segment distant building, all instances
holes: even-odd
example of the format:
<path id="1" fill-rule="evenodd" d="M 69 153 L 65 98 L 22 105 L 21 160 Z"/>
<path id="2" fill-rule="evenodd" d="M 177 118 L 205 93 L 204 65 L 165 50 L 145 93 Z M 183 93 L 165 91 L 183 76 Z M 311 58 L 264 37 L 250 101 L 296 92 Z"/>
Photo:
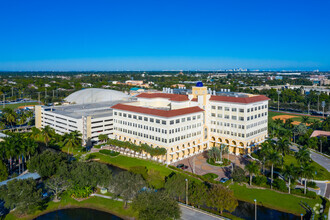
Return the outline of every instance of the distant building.
<path id="1" fill-rule="evenodd" d="M 142 79 L 141 81 L 139 80 L 138 80 L 129 80 L 125 81 L 125 84 L 135 86 L 144 84 L 143 83 Z"/>
<path id="2" fill-rule="evenodd" d="M 170 86 L 173 88 L 184 89 L 186 88 L 184 84 L 175 84 Z"/>

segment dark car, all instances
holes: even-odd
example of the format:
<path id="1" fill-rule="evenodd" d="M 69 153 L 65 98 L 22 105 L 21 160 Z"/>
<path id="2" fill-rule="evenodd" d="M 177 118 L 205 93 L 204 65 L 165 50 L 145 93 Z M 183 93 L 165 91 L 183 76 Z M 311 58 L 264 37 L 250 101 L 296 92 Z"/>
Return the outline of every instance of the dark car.
<path id="1" fill-rule="evenodd" d="M 188 168 L 189 167 L 183 164 L 178 164 L 176 167 L 180 169 L 184 170 Z"/>

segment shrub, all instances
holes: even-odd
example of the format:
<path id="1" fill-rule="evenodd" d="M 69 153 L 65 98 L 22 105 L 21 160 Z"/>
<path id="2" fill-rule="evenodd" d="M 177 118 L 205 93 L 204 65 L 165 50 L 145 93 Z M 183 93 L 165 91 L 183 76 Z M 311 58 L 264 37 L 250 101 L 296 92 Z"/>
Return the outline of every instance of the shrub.
<path id="1" fill-rule="evenodd" d="M 99 153 L 112 156 L 117 156 L 121 153 L 117 152 L 108 150 L 104 149 L 103 149 L 99 151 Z"/>
<path id="2" fill-rule="evenodd" d="M 246 180 L 245 172 L 241 167 L 237 166 L 235 166 L 235 167 L 232 174 L 233 181 L 241 183 L 241 182 L 245 182 Z"/>
<path id="3" fill-rule="evenodd" d="M 130 171 L 133 173 L 142 175 L 144 179 L 147 179 L 148 177 L 148 171 L 146 167 L 144 166 L 132 166 L 134 167 L 130 167 L 129 170 Z"/>
<path id="4" fill-rule="evenodd" d="M 223 162 L 222 164 L 218 163 L 216 163 L 215 164 L 214 159 L 209 158 L 208 160 L 207 158 L 207 163 L 214 166 L 227 166 L 231 164 L 231 161 L 227 159 L 223 158 L 222 160 Z"/>
<path id="5" fill-rule="evenodd" d="M 259 157 L 256 153 L 252 153 L 251 156 L 256 159 L 259 159 Z"/>
<path id="6" fill-rule="evenodd" d="M 204 174 L 203 177 L 204 177 L 208 180 L 213 180 L 218 177 L 218 175 L 213 173 L 206 173 L 208 174 Z"/>
<path id="7" fill-rule="evenodd" d="M 311 181 L 309 182 L 307 182 L 307 187 L 316 188 L 317 188 L 317 186 L 315 182 Z"/>
<path id="8" fill-rule="evenodd" d="M 287 190 L 286 182 L 283 180 L 279 179 L 275 179 L 273 182 L 273 184 L 274 188 L 275 188 L 281 191 L 286 192 Z"/>
<path id="9" fill-rule="evenodd" d="M 317 194 L 314 192 L 307 190 L 305 195 L 304 193 L 304 189 L 300 188 L 299 189 L 295 189 L 291 190 L 291 194 L 300 195 L 298 196 L 303 196 L 315 199 L 316 197 L 317 199 Z"/>
<path id="10" fill-rule="evenodd" d="M 262 176 L 264 175 L 260 176 L 257 176 L 252 179 L 254 180 L 252 180 L 255 185 L 262 186 L 266 185 L 268 181 L 266 176 Z"/>

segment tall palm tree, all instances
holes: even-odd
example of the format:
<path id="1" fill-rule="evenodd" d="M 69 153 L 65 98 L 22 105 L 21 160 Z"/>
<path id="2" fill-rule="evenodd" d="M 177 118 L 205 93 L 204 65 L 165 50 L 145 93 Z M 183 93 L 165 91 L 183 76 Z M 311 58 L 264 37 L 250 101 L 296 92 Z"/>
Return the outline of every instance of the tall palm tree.
<path id="1" fill-rule="evenodd" d="M 277 118 L 277 120 L 276 118 L 274 122 L 275 124 L 276 126 L 277 124 L 277 128 L 278 130 L 283 123 L 283 121 L 281 119 Z"/>
<path id="2" fill-rule="evenodd" d="M 302 116 L 301 118 L 301 122 L 305 124 L 309 121 L 309 116 Z"/>
<path id="3" fill-rule="evenodd" d="M 301 165 L 307 163 L 311 160 L 310 155 L 310 153 L 307 147 L 308 146 L 302 146 L 304 147 L 298 146 L 299 149 L 296 153 L 295 151 L 295 156 L 297 160 Z"/>
<path id="4" fill-rule="evenodd" d="M 33 139 L 29 138 L 27 138 L 26 141 L 26 151 L 27 155 L 29 158 L 29 160 L 31 156 L 34 155 L 37 150 L 38 146 L 38 145 Z"/>
<path id="5" fill-rule="evenodd" d="M 11 128 L 12 128 L 14 123 L 16 122 L 17 116 L 16 112 L 12 109 L 6 108 L 3 110 L 3 116 L 5 121 L 9 124 L 10 124 Z"/>
<path id="6" fill-rule="evenodd" d="M 281 160 L 280 156 L 278 152 L 273 150 L 273 151 L 270 152 L 267 159 L 268 162 L 271 166 L 271 188 L 272 190 L 273 179 L 273 175 L 274 165 L 275 165 L 279 164 Z"/>
<path id="7" fill-rule="evenodd" d="M 297 177 L 298 170 L 297 167 L 296 168 L 292 162 L 290 165 L 286 165 L 284 170 L 283 172 L 283 176 L 288 179 L 288 185 L 289 183 L 288 189 L 290 195 L 291 192 L 291 180 L 295 178 L 296 177 Z"/>
<path id="8" fill-rule="evenodd" d="M 303 165 L 302 163 L 301 169 L 301 173 L 304 178 L 305 178 L 304 187 L 304 194 L 306 194 L 307 185 L 307 181 L 308 179 L 312 179 L 315 175 L 315 167 L 313 166 L 309 163 L 304 163 Z"/>
<path id="9" fill-rule="evenodd" d="M 284 125 L 285 125 L 286 128 L 290 128 L 289 129 L 293 127 L 292 122 L 294 121 L 290 118 L 286 120 Z"/>
<path id="10" fill-rule="evenodd" d="M 68 149 L 76 147 L 81 145 L 81 141 L 82 141 L 81 137 L 81 133 L 78 131 L 73 131 L 64 135 L 64 139 L 63 146 L 68 148 Z"/>
<path id="11" fill-rule="evenodd" d="M 255 162 L 257 161 L 252 161 L 254 162 L 248 162 L 250 163 L 245 166 L 245 170 L 249 173 L 250 179 L 250 185 L 252 185 L 252 178 L 253 174 L 258 174 L 259 172 L 259 167 L 257 163 Z"/>
<path id="12" fill-rule="evenodd" d="M 271 139 L 269 139 L 267 140 L 261 144 L 261 148 L 259 152 L 259 154 L 262 159 L 262 172 L 265 173 L 265 168 L 266 160 L 268 156 L 272 149 L 272 142 L 273 140 Z"/>
<path id="13" fill-rule="evenodd" d="M 290 146 L 289 148 L 290 143 L 288 139 L 284 137 L 280 137 L 278 141 L 277 142 L 277 149 L 280 153 L 281 151 L 282 161 L 282 166 L 283 168 L 284 160 L 284 156 L 288 153 L 290 152 Z"/>
<path id="14" fill-rule="evenodd" d="M 48 125 L 44 127 L 41 131 L 41 135 L 42 139 L 46 146 L 48 146 L 48 144 L 51 140 L 52 136 L 55 134 L 54 129 L 53 129 L 49 126 Z"/>

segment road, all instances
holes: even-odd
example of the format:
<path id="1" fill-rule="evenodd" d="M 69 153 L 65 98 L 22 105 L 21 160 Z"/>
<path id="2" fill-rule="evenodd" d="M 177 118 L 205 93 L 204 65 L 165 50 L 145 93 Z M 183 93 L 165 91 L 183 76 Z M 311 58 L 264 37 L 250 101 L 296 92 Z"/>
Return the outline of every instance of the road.
<path id="1" fill-rule="evenodd" d="M 188 207 L 184 205 L 179 204 L 180 206 L 181 212 L 182 212 L 181 216 L 181 220 L 202 220 L 200 219 L 207 220 L 217 220 L 221 219 L 223 220 L 227 218 L 221 218 L 220 216 L 216 216 L 212 214 L 207 213 L 194 208 Z"/>

